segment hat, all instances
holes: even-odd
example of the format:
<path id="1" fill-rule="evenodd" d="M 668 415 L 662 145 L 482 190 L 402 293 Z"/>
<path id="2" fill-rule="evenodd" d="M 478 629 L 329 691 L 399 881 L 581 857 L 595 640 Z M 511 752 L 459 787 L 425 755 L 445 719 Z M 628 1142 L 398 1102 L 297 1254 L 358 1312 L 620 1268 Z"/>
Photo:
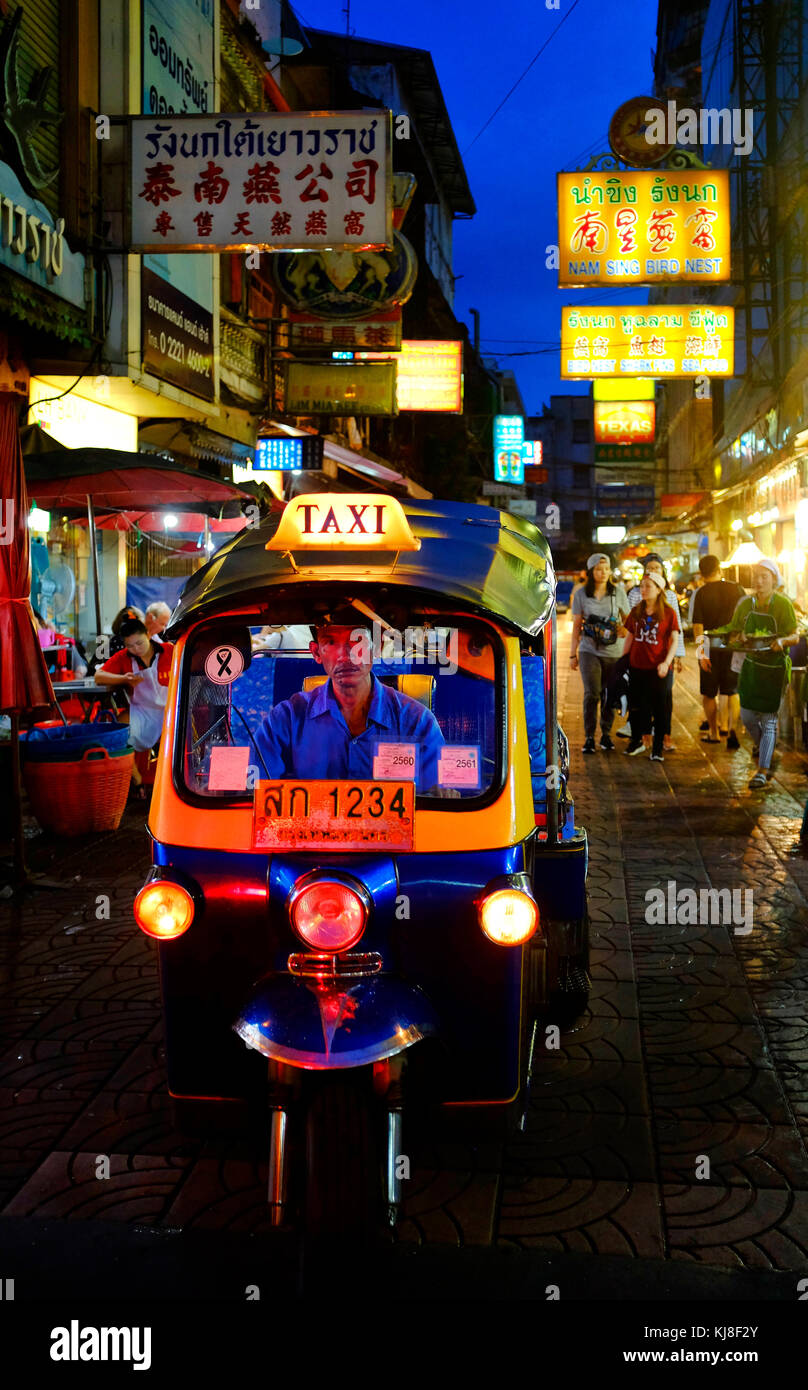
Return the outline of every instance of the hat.
<path id="1" fill-rule="evenodd" d="M 778 567 L 775 561 L 768 557 L 763 557 L 755 562 L 755 567 L 761 567 L 770 571 L 774 577 L 776 586 L 779 586 L 782 582 L 782 578 Z"/>
<path id="2" fill-rule="evenodd" d="M 644 568 L 646 566 L 651 562 L 658 562 L 664 569 L 665 565 L 661 556 L 655 552 L 650 552 L 641 557 L 641 562 Z"/>
<path id="3" fill-rule="evenodd" d="M 663 576 L 652 572 L 643 574 L 643 579 L 647 579 L 654 583 L 659 588 L 660 592 L 664 592 L 666 588 L 666 582 Z"/>
<path id="4" fill-rule="evenodd" d="M 610 564 L 611 563 L 609 557 L 603 553 L 593 553 L 587 560 L 586 564 L 587 570 L 591 570 L 599 562 L 604 561 Z"/>

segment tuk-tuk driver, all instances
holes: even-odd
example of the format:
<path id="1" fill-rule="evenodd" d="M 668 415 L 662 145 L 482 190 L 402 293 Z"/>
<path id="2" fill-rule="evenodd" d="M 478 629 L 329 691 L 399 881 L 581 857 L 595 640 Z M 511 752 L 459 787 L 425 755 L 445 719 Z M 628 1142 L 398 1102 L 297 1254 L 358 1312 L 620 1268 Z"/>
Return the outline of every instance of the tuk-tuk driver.
<path id="1" fill-rule="evenodd" d="M 422 703 L 381 683 L 372 673 L 373 653 L 368 624 L 351 609 L 341 609 L 317 625 L 309 651 L 323 668 L 329 680 L 311 691 L 297 693 L 273 707 L 256 731 L 256 744 L 270 778 L 289 776 L 312 780 L 330 778 L 372 780 L 395 777 L 392 744 L 415 749 L 417 791 L 438 791 L 438 758 L 444 739 L 435 716 Z"/>

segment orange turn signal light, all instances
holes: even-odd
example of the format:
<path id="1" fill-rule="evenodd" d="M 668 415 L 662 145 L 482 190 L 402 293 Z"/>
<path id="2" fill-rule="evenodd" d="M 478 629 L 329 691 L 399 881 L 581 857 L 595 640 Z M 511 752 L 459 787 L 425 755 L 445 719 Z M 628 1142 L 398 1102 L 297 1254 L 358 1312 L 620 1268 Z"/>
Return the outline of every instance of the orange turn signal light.
<path id="1" fill-rule="evenodd" d="M 148 883 L 137 895 L 134 905 L 134 913 L 137 924 L 146 935 L 158 940 L 168 940 L 180 936 L 190 927 L 194 914 L 194 902 L 189 892 L 179 884 L 165 879 Z"/>
<path id="2" fill-rule="evenodd" d="M 534 900 L 524 892 L 514 888 L 506 888 L 494 892 L 481 901 L 479 908 L 480 924 L 485 935 L 496 944 L 511 946 L 524 944 L 533 935 L 538 925 L 539 917 L 538 908 Z"/>

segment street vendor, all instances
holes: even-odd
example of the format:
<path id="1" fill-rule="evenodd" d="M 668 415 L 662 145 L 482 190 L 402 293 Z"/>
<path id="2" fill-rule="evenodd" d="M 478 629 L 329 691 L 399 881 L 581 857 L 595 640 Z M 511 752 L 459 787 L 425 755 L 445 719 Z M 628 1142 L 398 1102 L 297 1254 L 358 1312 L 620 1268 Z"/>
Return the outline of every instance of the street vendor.
<path id="1" fill-rule="evenodd" d="M 172 644 L 153 641 L 148 634 L 144 623 L 136 618 L 126 620 L 120 627 L 118 635 L 123 643 L 123 648 L 107 660 L 94 676 L 97 684 L 125 688 L 129 696 L 130 743 L 136 752 L 149 750 L 159 742 L 163 723 L 173 648 Z"/>
<path id="2" fill-rule="evenodd" d="M 289 776 L 311 779 L 336 778 L 376 779 L 387 745 L 416 748 L 416 782 L 419 792 L 438 788 L 438 756 L 445 739 L 432 712 L 414 699 L 381 683 L 372 673 L 373 655 L 369 624 L 352 609 L 338 609 L 317 625 L 309 650 L 329 679 L 314 690 L 298 693 L 274 706 L 257 731 L 256 744 L 270 778 Z M 390 778 L 390 770 L 380 774 Z"/>
<path id="3" fill-rule="evenodd" d="M 776 561 L 764 556 L 753 568 L 753 594 L 739 600 L 729 625 L 731 646 L 742 647 L 745 640 L 771 638 L 763 649 L 747 650 L 743 657 L 738 686 L 742 720 L 753 742 L 753 756 L 757 759 L 758 767 L 748 786 L 753 789 L 763 788 L 771 778 L 779 707 L 790 673 L 790 661 L 784 649 L 797 642 L 797 620 L 793 606 L 786 595 L 777 591 L 782 581 Z"/>

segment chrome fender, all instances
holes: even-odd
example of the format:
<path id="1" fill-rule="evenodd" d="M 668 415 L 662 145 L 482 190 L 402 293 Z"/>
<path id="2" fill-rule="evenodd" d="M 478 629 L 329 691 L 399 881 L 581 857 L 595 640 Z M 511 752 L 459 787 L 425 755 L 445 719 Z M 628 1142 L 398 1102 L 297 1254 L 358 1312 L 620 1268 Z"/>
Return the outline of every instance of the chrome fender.
<path id="1" fill-rule="evenodd" d="M 350 981 L 306 979 L 280 973 L 260 980 L 233 1028 L 247 1046 L 279 1062 L 305 1069 L 329 1069 L 358 1067 L 394 1056 L 437 1030 L 437 1018 L 426 996 L 417 988 L 384 974 Z"/>

